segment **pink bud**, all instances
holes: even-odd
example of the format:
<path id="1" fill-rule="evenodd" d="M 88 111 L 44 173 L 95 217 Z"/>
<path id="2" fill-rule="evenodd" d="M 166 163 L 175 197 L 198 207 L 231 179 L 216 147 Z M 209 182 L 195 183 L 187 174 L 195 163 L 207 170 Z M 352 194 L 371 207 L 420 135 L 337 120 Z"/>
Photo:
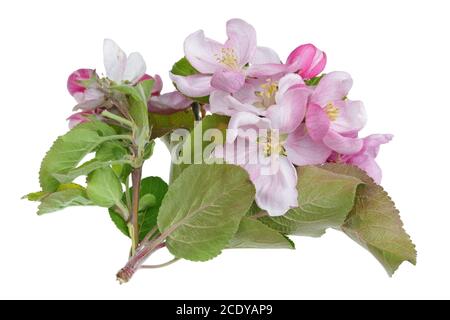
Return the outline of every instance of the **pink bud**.
<path id="1" fill-rule="evenodd" d="M 325 67 L 327 59 L 326 54 L 311 44 L 305 44 L 296 48 L 289 56 L 287 60 L 286 64 L 290 66 L 295 70 L 305 79 L 310 79 L 318 75 L 322 72 Z"/>
<path id="2" fill-rule="evenodd" d="M 161 77 L 158 75 L 157 74 L 153 77 L 147 74 L 145 74 L 137 81 L 139 82 L 147 80 L 154 80 L 154 83 L 151 94 L 153 96 L 159 96 L 161 92 L 163 87 L 163 83 Z"/>
<path id="3" fill-rule="evenodd" d="M 76 97 L 79 97 L 84 93 L 87 88 L 86 87 L 82 85 L 80 81 L 87 80 L 89 80 L 93 75 L 95 71 L 91 69 L 79 69 L 72 73 L 69 77 L 67 83 L 67 87 L 69 92 L 77 101 L 80 100 Z"/>

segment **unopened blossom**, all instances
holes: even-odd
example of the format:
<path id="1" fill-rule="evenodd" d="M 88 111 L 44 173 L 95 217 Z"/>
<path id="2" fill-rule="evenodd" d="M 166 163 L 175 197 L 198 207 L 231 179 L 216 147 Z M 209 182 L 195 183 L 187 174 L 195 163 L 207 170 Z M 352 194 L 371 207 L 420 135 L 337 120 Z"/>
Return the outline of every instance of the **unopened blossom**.
<path id="1" fill-rule="evenodd" d="M 324 69 L 327 61 L 327 57 L 325 53 L 313 45 L 311 44 L 305 44 L 296 48 L 288 57 L 286 63 L 288 65 L 304 79 L 310 79 L 314 77 L 319 75 Z"/>

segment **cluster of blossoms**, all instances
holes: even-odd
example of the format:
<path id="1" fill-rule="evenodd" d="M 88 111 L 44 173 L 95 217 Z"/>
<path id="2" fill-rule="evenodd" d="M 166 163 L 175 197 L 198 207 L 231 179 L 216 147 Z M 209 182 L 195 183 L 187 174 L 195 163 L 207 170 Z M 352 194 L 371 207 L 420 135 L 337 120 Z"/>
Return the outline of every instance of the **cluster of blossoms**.
<path id="1" fill-rule="evenodd" d="M 214 114 L 230 116 L 225 146 L 216 149 L 215 155 L 223 157 L 226 162 L 239 165 L 246 169 L 256 188 L 256 204 L 273 216 L 283 215 L 291 208 L 298 207 L 297 174 L 295 166 L 314 165 L 330 162 L 352 164 L 362 168 L 379 184 L 381 177 L 381 170 L 375 161 L 380 145 L 389 142 L 393 136 L 386 134 L 375 134 L 363 138 L 357 134 L 366 125 L 366 113 L 362 102 L 350 100 L 348 96 L 353 81 L 348 73 L 339 71 L 322 74 L 327 60 L 326 54 L 311 44 L 301 45 L 290 54 L 284 63 L 273 49 L 257 46 L 255 29 L 245 21 L 234 19 L 227 22 L 227 42 L 220 43 L 204 36 L 204 31 L 197 31 L 186 38 L 183 51 L 187 60 L 197 72 L 188 76 L 169 74 L 178 90 L 161 95 L 162 85 L 161 79 L 157 74 L 153 77 L 145 74 L 146 66 L 140 54 L 134 52 L 128 56 L 111 40 L 104 40 L 104 60 L 107 78 L 100 78 L 92 69 L 79 69 L 69 77 L 68 88 L 78 103 L 76 109 L 82 110 L 69 118 L 71 126 L 87 120 L 93 115 L 101 118 L 101 112 L 108 108 L 111 100 L 110 83 L 134 85 L 145 79 L 155 79 L 155 84 L 148 104 L 150 112 L 165 114 L 185 109 L 198 98 L 210 97 L 205 109 Z"/>

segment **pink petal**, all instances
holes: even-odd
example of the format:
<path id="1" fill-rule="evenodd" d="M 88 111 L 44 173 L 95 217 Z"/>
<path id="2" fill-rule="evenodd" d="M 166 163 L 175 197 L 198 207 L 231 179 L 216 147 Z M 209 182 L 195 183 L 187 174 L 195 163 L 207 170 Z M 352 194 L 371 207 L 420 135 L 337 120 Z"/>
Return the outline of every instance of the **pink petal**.
<path id="1" fill-rule="evenodd" d="M 250 61 L 251 64 L 281 64 L 281 60 L 278 55 L 273 49 L 265 47 L 257 47 L 255 54 L 253 56 Z"/>
<path id="2" fill-rule="evenodd" d="M 308 98 L 310 94 L 310 90 L 307 88 L 298 88 L 296 89 L 292 89 L 286 92 L 280 99 L 279 104 L 269 107 L 266 114 L 267 118 L 271 119 L 272 128 L 279 129 L 283 133 L 289 133 L 295 130 L 303 120 L 305 116 L 306 109 Z"/>
<path id="3" fill-rule="evenodd" d="M 331 149 L 337 152 L 345 155 L 348 154 L 354 154 L 358 152 L 362 149 L 363 145 L 363 140 L 358 138 L 352 138 L 343 136 L 333 130 L 329 130 L 325 137 L 323 138 L 323 142 Z"/>
<path id="4" fill-rule="evenodd" d="M 170 78 L 175 84 L 178 90 L 188 97 L 202 97 L 207 96 L 211 93 L 212 89 L 211 84 L 211 76 L 203 75 L 199 74 L 185 77 L 176 75 L 170 73 Z"/>
<path id="5" fill-rule="evenodd" d="M 251 65 L 247 70 L 247 76 L 252 77 L 268 77 L 275 76 L 280 74 L 287 73 L 288 70 L 286 65 L 282 64 L 277 64 L 269 63 L 271 64 Z"/>
<path id="6" fill-rule="evenodd" d="M 192 65 L 196 69 L 202 73 L 212 74 L 217 70 L 223 69 L 217 60 L 217 54 L 219 54 L 221 49 L 223 46 L 219 43 L 213 40 L 206 38 L 203 31 L 200 30 L 192 34 L 187 37 L 184 43 L 184 49 L 185 55 L 187 59 Z"/>
<path id="7" fill-rule="evenodd" d="M 354 157 L 349 163 L 350 163 L 357 166 L 361 169 L 365 171 L 375 182 L 375 183 L 379 184 L 381 183 L 382 175 L 382 171 L 378 164 L 376 162 L 374 158 L 366 154 L 365 154 Z"/>
<path id="8" fill-rule="evenodd" d="M 210 110 L 212 113 L 226 115 L 231 116 L 236 113 L 244 111 L 256 114 L 261 114 L 261 110 L 260 110 L 251 104 L 241 102 L 234 97 L 230 94 L 226 92 L 220 91 L 213 91 L 210 96 Z"/>
<path id="9" fill-rule="evenodd" d="M 374 134 L 364 138 L 364 152 L 374 158 L 378 155 L 380 145 L 385 144 L 392 140 L 393 136 L 394 135 L 388 134 Z"/>
<path id="10" fill-rule="evenodd" d="M 161 114 L 169 114 L 180 111 L 186 109 L 190 107 L 193 102 L 177 91 L 173 92 L 167 93 L 162 95 L 156 96 L 151 97 L 148 106 L 150 112 Z"/>
<path id="11" fill-rule="evenodd" d="M 90 69 L 79 69 L 75 71 L 69 76 L 69 77 L 67 81 L 67 88 L 70 94 L 75 97 L 76 92 L 77 93 L 84 93 L 86 89 L 86 87 L 81 84 L 80 81 L 87 80 L 91 79 L 95 72 L 94 70 Z M 80 101 L 76 100 L 78 101 L 76 102 L 82 102 Z"/>
<path id="12" fill-rule="evenodd" d="M 308 79 L 312 78 L 316 76 L 322 72 L 326 64 L 326 55 L 320 50 L 311 44 L 306 44 L 298 47 L 290 54 L 287 60 L 286 64 L 294 66 L 299 73 L 304 79 Z"/>
<path id="13" fill-rule="evenodd" d="M 250 175 L 256 189 L 256 196 L 255 201 L 260 208 L 267 211 L 270 216 L 279 216 L 285 214 L 290 209 L 298 206 L 298 192 L 296 187 L 297 183 L 297 173 L 294 167 L 286 157 L 280 157 L 273 160 L 273 166 L 279 168 L 273 174 L 265 175 L 260 171 L 259 175 Z M 250 167 L 248 170 L 253 171 Z M 253 178 L 253 180 L 251 176 L 257 176 Z"/>
<path id="14" fill-rule="evenodd" d="M 321 141 L 325 137 L 328 132 L 330 128 L 330 122 L 329 118 L 323 109 L 318 105 L 313 103 L 309 105 L 307 110 L 306 117 L 306 127 L 311 138 L 315 141 Z"/>
<path id="15" fill-rule="evenodd" d="M 323 107 L 330 102 L 341 100 L 346 97 L 352 86 L 353 81 L 348 73 L 339 71 L 327 74 L 323 77 L 317 86 L 311 98 L 311 102 Z"/>
<path id="16" fill-rule="evenodd" d="M 293 73 L 289 73 L 281 78 L 278 83 L 278 90 L 276 94 L 276 101 L 279 102 L 282 98 L 283 95 L 291 88 L 297 86 L 304 86 L 304 82 L 302 78 L 297 74 Z"/>
<path id="17" fill-rule="evenodd" d="M 289 160 L 293 163 L 298 166 L 311 165 L 321 164 L 326 162 L 331 153 L 331 149 L 327 147 L 320 141 L 316 142 L 311 139 L 307 132 L 306 128 L 304 124 L 301 124 L 293 133 L 289 134 L 288 138 L 284 146 L 287 152 L 287 156 Z"/>
<path id="18" fill-rule="evenodd" d="M 331 128 L 339 133 L 357 132 L 361 130 L 365 125 L 367 121 L 367 115 L 363 103 L 360 101 L 352 101 L 348 100 L 346 101 L 337 101 L 333 103 L 339 110 L 339 114 L 336 120 L 331 123 Z"/>
<path id="19" fill-rule="evenodd" d="M 251 25 L 244 21 L 240 19 L 232 19 L 227 22 L 227 31 L 228 39 L 225 45 L 226 46 L 234 49 L 239 61 L 239 65 L 242 67 L 248 63 L 255 53 L 256 49 L 256 33 L 255 29 Z"/>
<path id="20" fill-rule="evenodd" d="M 232 93 L 236 92 L 242 88 L 245 82 L 245 77 L 242 73 L 234 71 L 226 70 L 220 70 L 215 72 L 212 78 L 211 82 L 211 86 L 219 90 Z"/>

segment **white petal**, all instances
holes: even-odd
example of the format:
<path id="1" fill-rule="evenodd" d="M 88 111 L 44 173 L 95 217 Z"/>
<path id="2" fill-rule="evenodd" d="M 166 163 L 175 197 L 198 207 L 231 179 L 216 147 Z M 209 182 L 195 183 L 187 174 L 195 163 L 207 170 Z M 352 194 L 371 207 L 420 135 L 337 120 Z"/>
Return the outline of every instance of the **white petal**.
<path id="1" fill-rule="evenodd" d="M 256 51 L 252 58 L 251 59 L 250 63 L 255 64 L 280 64 L 281 60 L 277 53 L 272 49 L 267 47 L 257 47 Z"/>
<path id="2" fill-rule="evenodd" d="M 103 52 L 104 54 L 104 64 L 107 77 L 112 80 L 116 82 L 121 82 L 127 63 L 127 58 L 125 53 L 113 40 L 109 39 L 105 39 L 104 42 Z"/>
<path id="3" fill-rule="evenodd" d="M 126 67 L 121 80 L 124 81 L 129 81 L 133 83 L 136 83 L 145 73 L 146 69 L 146 65 L 144 60 L 141 54 L 136 52 L 130 54 L 127 60 Z"/>

